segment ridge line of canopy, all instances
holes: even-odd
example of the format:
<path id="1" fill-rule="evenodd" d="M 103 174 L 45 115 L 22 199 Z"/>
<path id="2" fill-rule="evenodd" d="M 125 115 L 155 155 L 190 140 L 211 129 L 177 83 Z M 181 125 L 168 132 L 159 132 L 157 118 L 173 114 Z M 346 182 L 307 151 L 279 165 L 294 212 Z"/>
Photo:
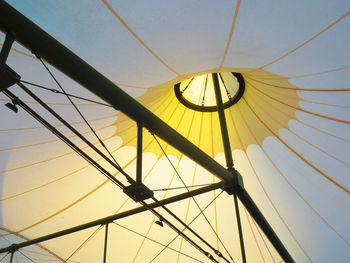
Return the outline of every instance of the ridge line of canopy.
<path id="1" fill-rule="evenodd" d="M 341 108 L 350 108 L 350 106 L 344 105 L 335 104 L 325 103 L 317 101 L 313 101 L 305 99 L 301 97 L 299 101 L 299 102 L 303 102 L 320 105 L 325 106 Z M 287 90 L 291 90 L 298 91 L 298 89 L 288 88 L 286 88 L 274 85 L 269 86 L 268 86 L 269 84 L 262 83 L 264 84 L 268 87 L 260 87 L 260 88 L 268 90 L 268 88 L 271 88 L 271 86 L 274 88 L 279 88 Z M 286 98 L 290 98 L 287 95 L 283 94 L 278 94 L 281 96 Z M 322 90 L 304 90 L 307 91 L 314 91 L 319 92 Z M 350 89 L 348 90 L 344 90 L 344 92 L 350 91 Z M 255 81 L 257 80 L 255 80 L 251 79 L 251 80 Z M 330 90 L 325 90 L 328 91 L 332 91 Z M 337 91 L 341 91 L 339 90 L 334 90 Z M 257 81 L 257 82 L 261 82 L 259 81 Z M 303 89 L 302 91 L 304 91 Z"/>
<path id="2" fill-rule="evenodd" d="M 299 45 L 297 47 L 281 56 L 274 60 L 258 68 L 261 69 L 267 67 L 288 56 L 296 51 L 310 42 L 322 34 L 335 25 L 350 14 L 349 10 L 348 12 L 333 22 L 325 28 L 318 33 L 313 36 L 306 41 Z"/>
<path id="3" fill-rule="evenodd" d="M 222 68 L 226 58 L 228 51 L 229 48 L 231 43 L 232 37 L 236 23 L 240 6 L 241 2 L 241 0 L 237 0 L 236 5 L 236 6 L 232 22 L 229 34 L 228 41 L 227 41 L 223 57 L 220 64 L 218 68 L 218 70 L 219 72 Z"/>
<path id="4" fill-rule="evenodd" d="M 292 76 L 288 77 L 288 79 L 292 79 L 301 78 L 312 76 L 320 75 L 333 72 L 349 69 L 350 67 L 350 66 L 344 66 L 346 67 L 342 67 L 338 68 L 325 71 L 313 73 L 302 75 L 296 76 Z"/>
<path id="5" fill-rule="evenodd" d="M 265 259 L 262 252 L 261 248 L 258 242 L 255 234 L 251 225 L 250 219 L 249 219 L 246 208 L 244 206 L 243 209 L 245 212 L 246 218 L 248 222 L 249 228 L 252 234 L 255 241 L 255 243 L 258 249 L 260 255 L 263 262 L 266 263 Z"/>
<path id="6" fill-rule="evenodd" d="M 271 83 L 267 83 L 260 80 L 254 79 L 245 75 L 245 79 L 249 79 L 256 82 L 269 86 L 276 88 L 284 89 L 289 90 L 303 91 L 307 91 L 328 92 L 337 92 L 350 91 L 350 88 L 342 89 L 312 89 L 300 88 L 296 87 L 294 88 L 290 87 L 286 87 L 278 85 L 273 84 Z M 350 66 L 348 67 L 349 69 L 350 67 Z"/>
<path id="7" fill-rule="evenodd" d="M 264 245 L 269 253 L 274 263 L 276 263 L 276 262 L 266 242 L 262 234 L 261 235 L 261 231 L 260 229 L 257 225 L 254 219 L 251 217 L 253 223 L 255 227 L 255 228 L 259 234 L 260 237 L 264 244 Z"/>
<path id="8" fill-rule="evenodd" d="M 34 56 L 29 54 L 23 51 L 21 51 L 17 49 L 12 47 L 11 50 L 23 55 L 24 55 L 33 59 L 39 60 Z M 0 43 L 0 47 L 3 46 L 3 43 Z"/>
<path id="9" fill-rule="evenodd" d="M 175 70 L 171 67 L 163 60 L 146 44 L 131 28 L 120 16 L 112 7 L 107 1 L 108 0 L 101 0 L 103 3 L 113 14 L 119 21 L 129 32 L 133 37 L 137 39 L 140 44 L 149 52 L 153 55 L 154 59 L 155 58 L 163 65 L 169 70 L 175 74 L 179 76 L 180 74 Z"/>
<path id="10" fill-rule="evenodd" d="M 40 161 L 34 162 L 20 166 L 0 171 L 0 174 L 8 173 L 21 169 L 36 165 L 40 164 L 54 160 L 58 159 L 71 154 L 75 153 L 75 151 L 73 150 L 68 152 L 67 152 L 54 156 L 51 157 Z M 99 145 L 99 143 L 101 142 L 97 141 L 93 143 L 94 146 Z M 90 147 L 88 146 L 83 146 L 85 147 L 81 147 L 81 149 L 86 149 Z M 103 139 L 109 139 L 113 137 L 111 136 L 108 137 Z M 120 148 L 119 146 L 118 149 Z"/>
<path id="11" fill-rule="evenodd" d="M 44 126 L 37 126 L 33 127 L 26 127 L 22 128 L 4 129 L 0 129 L 0 132 L 9 131 L 25 130 L 29 130 L 38 129 L 47 128 Z M 96 118 L 88 120 L 90 122 L 91 122 L 108 119 L 114 117 L 115 119 L 116 115 L 117 114 L 112 114 L 114 115 L 109 115 L 98 118 Z M 77 122 L 72 122 L 69 124 L 73 125 L 85 123 L 82 121 L 75 121 Z M 64 126 L 64 124 L 57 124 L 52 126 L 55 127 L 55 128 Z"/>
<path id="12" fill-rule="evenodd" d="M 32 147 L 41 145 L 46 144 L 52 143 L 60 141 L 60 139 L 53 139 L 51 140 L 41 141 L 41 142 L 30 144 L 22 145 L 6 148 L 0 148 L 0 152 L 5 151 L 19 150 L 20 149 Z M 95 129 L 95 131 L 100 131 L 107 128 L 111 127 L 111 125 L 107 125 L 107 126 L 100 127 Z M 91 131 L 86 131 L 81 133 L 82 135 L 92 133 Z M 66 137 L 68 138 L 68 139 L 77 137 L 77 135 L 71 135 Z M 112 136 L 109 137 L 105 139 L 108 139 Z"/>
<path id="13" fill-rule="evenodd" d="M 72 106 L 72 104 L 66 103 L 47 102 L 46 103 L 47 105 L 62 106 Z M 92 103 L 86 103 L 84 104 L 76 104 L 74 105 L 81 106 L 103 106 L 98 104 Z M 34 101 L 23 101 L 24 103 L 33 104 L 39 104 L 38 102 Z M 7 102 L 11 102 L 11 100 L 9 99 L 0 99 L 0 101 Z"/>
<path id="14" fill-rule="evenodd" d="M 296 107 L 289 104 L 285 102 L 279 100 L 265 93 L 253 85 L 253 84 L 246 81 L 246 82 L 250 84 L 251 88 L 252 87 L 259 92 L 272 99 L 273 100 L 278 102 L 282 104 L 292 108 L 296 110 L 297 110 L 317 116 L 323 118 L 331 120 L 342 123 L 349 124 L 350 124 L 350 121 L 340 119 L 320 114 L 310 111 L 304 109 L 300 107 Z"/>

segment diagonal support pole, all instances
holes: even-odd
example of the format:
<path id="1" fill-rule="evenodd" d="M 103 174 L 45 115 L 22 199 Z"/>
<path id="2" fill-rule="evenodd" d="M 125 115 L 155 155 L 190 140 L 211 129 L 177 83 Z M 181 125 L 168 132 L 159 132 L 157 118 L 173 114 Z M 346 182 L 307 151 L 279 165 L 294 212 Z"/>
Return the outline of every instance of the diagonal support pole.
<path id="1" fill-rule="evenodd" d="M 13 261 L 14 254 L 15 252 L 14 251 L 9 254 L 11 254 L 9 263 L 12 263 Z"/>
<path id="2" fill-rule="evenodd" d="M 259 226 L 263 231 L 285 262 L 290 263 L 295 262 L 287 250 L 270 225 L 246 190 L 244 188 L 242 184 L 241 188 L 231 192 L 234 196 L 234 200 L 236 213 L 237 223 L 239 233 L 241 249 L 242 259 L 243 263 L 245 263 L 246 259 L 242 229 L 240 217 L 239 213 L 239 209 L 237 196 Z M 213 73 L 213 77 L 214 87 L 219 115 L 220 125 L 221 128 L 227 166 L 228 170 L 235 172 L 237 172 L 233 167 L 233 163 L 230 144 L 224 112 L 220 88 L 217 73 Z"/>
<path id="3" fill-rule="evenodd" d="M 237 225 L 240 239 L 241 254 L 242 258 L 242 262 L 245 263 L 246 263 L 246 256 L 245 251 L 244 240 L 243 235 L 241 222 L 240 217 L 239 207 L 238 203 L 237 196 L 236 194 L 233 195 L 234 199 L 234 202 L 236 214 Z"/>
<path id="4" fill-rule="evenodd" d="M 286 263 L 293 263 L 295 262 L 277 235 L 274 231 L 253 200 L 245 189 L 241 190 L 243 191 L 238 191 L 237 194 L 238 197 L 242 203 L 246 208 L 255 221 L 259 226 L 260 228 L 265 234 L 271 243 L 275 248 L 279 254 Z"/>
<path id="5" fill-rule="evenodd" d="M 214 88 L 216 98 L 217 106 L 218 113 L 221 131 L 222 137 L 225 156 L 227 169 L 231 172 L 234 168 L 233 167 L 233 161 L 230 143 L 225 115 L 223 105 L 221 92 L 219 84 L 218 75 L 217 73 L 212 73 Z"/>
<path id="6" fill-rule="evenodd" d="M 226 161 L 227 169 L 230 171 L 234 172 L 232 153 L 230 143 L 226 120 L 223 105 L 221 92 L 217 73 L 212 73 L 214 88 L 216 99 L 218 112 L 223 143 Z M 242 228 L 240 216 L 238 203 L 236 193 L 233 193 L 234 197 L 234 201 L 236 214 L 237 225 L 239 234 L 240 243 L 242 259 L 242 263 L 246 263 L 246 255 L 244 245 L 244 241 Z"/>

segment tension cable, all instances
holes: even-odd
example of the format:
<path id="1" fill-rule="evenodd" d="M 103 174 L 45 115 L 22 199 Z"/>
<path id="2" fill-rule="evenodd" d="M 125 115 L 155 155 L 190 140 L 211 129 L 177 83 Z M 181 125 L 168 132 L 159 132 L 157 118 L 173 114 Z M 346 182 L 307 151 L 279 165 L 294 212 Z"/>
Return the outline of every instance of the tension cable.
<path id="1" fill-rule="evenodd" d="M 53 93 L 65 95 L 69 97 L 76 98 L 85 101 L 93 103 L 100 105 L 109 107 L 114 108 L 114 106 L 108 104 L 93 100 L 89 99 L 79 96 L 67 93 L 65 93 L 56 89 L 49 88 L 38 84 L 36 84 L 32 82 L 22 80 L 18 80 L 21 82 L 25 84 L 27 84 L 36 87 L 53 92 Z"/>
<path id="2" fill-rule="evenodd" d="M 193 200 L 210 227 L 227 253 L 231 259 L 232 261 L 233 259 L 231 255 L 219 236 L 216 232 L 215 230 L 206 216 L 203 211 L 194 197 L 191 197 L 192 201 Z M 177 175 L 188 192 L 190 191 L 182 178 L 166 153 L 164 149 L 158 140 L 154 133 L 151 132 L 151 133 L 167 159 Z M 213 249 L 218 256 L 229 262 L 222 254 L 222 253 L 217 250 L 214 247 Z"/>
<path id="3" fill-rule="evenodd" d="M 178 234 L 155 256 L 150 262 L 151 263 L 163 252 L 164 252 L 166 248 L 167 248 L 176 240 L 179 235 L 180 234 Z M 223 192 L 225 190 L 222 190 L 214 199 L 207 204 L 203 210 L 204 211 L 220 196 Z M 200 211 L 188 224 L 188 226 L 192 224 L 201 214 L 201 212 Z M 185 231 L 186 228 L 185 228 L 181 231 Z M 232 260 L 234 262 L 235 262 L 233 258 Z"/>
<path id="4" fill-rule="evenodd" d="M 75 250 L 72 253 L 63 263 L 65 263 L 72 257 L 87 243 L 97 232 L 103 225 L 100 225 L 97 229 L 93 231 L 93 232 L 88 238 L 84 240 L 82 244 Z"/>
<path id="5" fill-rule="evenodd" d="M 165 244 L 162 243 L 146 236 L 133 230 L 129 228 L 119 224 L 115 222 L 111 222 L 114 224 L 129 231 L 146 239 L 162 246 L 168 249 L 181 254 L 198 262 L 204 263 L 204 262 L 189 255 L 180 251 L 165 245 Z"/>
<path id="6" fill-rule="evenodd" d="M 40 61 L 44 67 L 56 83 L 60 88 L 64 95 L 66 95 L 66 96 L 78 113 L 96 137 L 100 143 L 110 156 L 117 165 L 120 169 L 121 167 L 107 147 L 97 134 L 95 131 L 81 112 L 70 97 L 66 92 L 62 86 L 58 81 L 50 70 L 41 58 L 41 57 L 35 54 L 35 55 Z"/>

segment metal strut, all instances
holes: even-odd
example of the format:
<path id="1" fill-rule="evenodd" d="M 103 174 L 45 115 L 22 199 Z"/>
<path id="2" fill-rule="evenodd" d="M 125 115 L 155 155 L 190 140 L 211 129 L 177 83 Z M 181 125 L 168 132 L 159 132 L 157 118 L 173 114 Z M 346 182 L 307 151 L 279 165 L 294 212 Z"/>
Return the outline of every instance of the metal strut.
<path id="1" fill-rule="evenodd" d="M 142 157 L 143 139 L 143 126 L 141 122 L 137 122 L 137 156 L 136 175 L 136 183 L 142 183 Z"/>
<path id="2" fill-rule="evenodd" d="M 9 254 L 11 254 L 9 263 L 12 263 L 13 261 L 14 253 L 16 252 L 13 251 Z"/>
<path id="3" fill-rule="evenodd" d="M 212 73 L 213 81 L 216 99 L 219 118 L 221 130 L 224 149 L 226 161 L 227 169 L 230 171 L 234 172 L 235 170 L 233 166 L 233 161 L 230 143 L 227 126 L 223 105 L 221 92 L 217 73 Z M 239 235 L 241 251 L 242 259 L 242 263 L 246 263 L 246 255 L 244 246 L 244 242 L 243 233 L 242 229 L 238 203 L 236 193 L 233 193 L 234 197 L 235 208 L 237 224 Z"/>
<path id="4" fill-rule="evenodd" d="M 223 105 L 221 94 L 218 77 L 217 73 L 212 73 L 214 88 L 216 98 L 218 113 L 219 118 L 222 137 L 225 156 L 227 169 L 230 171 L 234 171 L 233 165 L 233 161 L 230 143 L 225 115 Z"/>
<path id="5" fill-rule="evenodd" d="M 242 262 L 245 263 L 246 263 L 246 258 L 244 242 L 242 227 L 240 217 L 239 207 L 238 203 L 237 196 L 235 193 L 233 196 L 234 197 L 234 201 L 236 216 L 237 224 L 240 240 L 241 254 L 242 258 Z"/>
<path id="6" fill-rule="evenodd" d="M 108 233 L 108 228 L 109 224 L 108 222 L 105 226 L 105 235 L 104 248 L 104 252 L 103 263 L 106 263 L 107 257 L 107 249 Z"/>

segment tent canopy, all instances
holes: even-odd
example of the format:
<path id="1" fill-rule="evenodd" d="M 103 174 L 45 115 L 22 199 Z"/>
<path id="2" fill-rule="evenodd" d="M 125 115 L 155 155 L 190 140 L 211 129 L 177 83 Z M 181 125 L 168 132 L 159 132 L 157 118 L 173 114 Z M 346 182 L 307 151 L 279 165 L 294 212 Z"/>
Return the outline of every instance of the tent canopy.
<path id="1" fill-rule="evenodd" d="M 350 196 L 350 87 L 350 10 L 350 1 L 188 1 L 85 1 L 12 1 L 7 2 L 107 78 L 219 164 L 226 166 L 218 112 L 194 109 L 180 101 L 176 95 L 176 86 L 183 98 L 200 107 L 216 106 L 212 73 L 218 73 L 222 97 L 225 104 L 235 97 L 241 85 L 234 74 L 241 74 L 245 86 L 243 96 L 225 108 L 225 115 L 235 169 L 242 175 L 244 186 L 296 262 L 348 262 L 350 257 Z M 0 248 L 140 207 L 120 189 L 17 105 L 17 115 L 9 107 L 10 99 L 0 92 L 0 111 L 0 201 L 1 217 Z M 40 50 L 29 50 L 15 41 L 6 63 L 21 76 L 21 83 L 33 92 L 107 156 L 111 154 L 126 173 L 136 179 L 137 125 L 134 120 L 96 95 L 103 92 L 104 87 L 94 86 L 95 95 L 44 60 L 40 61 Z M 143 212 L 109 223 L 106 262 L 211 262 L 208 258 L 166 225 L 161 228 L 159 219 L 149 212 Z M 151 130 L 143 129 L 142 180 L 159 201 L 218 182 L 222 179 L 206 169 L 207 164 L 198 164 Z M 199 195 L 166 206 L 231 262 L 242 262 L 233 197 L 220 189 Z M 14 262 L 47 262 L 51 261 L 82 262 L 103 262 L 106 225 L 101 225 L 20 249 L 14 255 Z M 247 262 L 282 262 L 280 256 L 242 204 L 239 203 Z M 46 111 L 16 84 L 10 90 L 121 182 L 126 183 L 125 177 Z M 158 212 L 182 231 L 182 226 L 161 207 Z M 208 247 L 186 229 L 186 234 L 208 251 Z M 70 97 L 74 104 L 64 95 L 57 82 Z M 0 44 L 5 42 L 5 31 L 0 36 Z M 54 54 L 64 60 L 66 54 Z M 91 76 L 82 76 L 88 84 Z M 70 65 L 72 72 L 79 65 Z M 11 261 L 8 254 L 3 262 Z"/>

